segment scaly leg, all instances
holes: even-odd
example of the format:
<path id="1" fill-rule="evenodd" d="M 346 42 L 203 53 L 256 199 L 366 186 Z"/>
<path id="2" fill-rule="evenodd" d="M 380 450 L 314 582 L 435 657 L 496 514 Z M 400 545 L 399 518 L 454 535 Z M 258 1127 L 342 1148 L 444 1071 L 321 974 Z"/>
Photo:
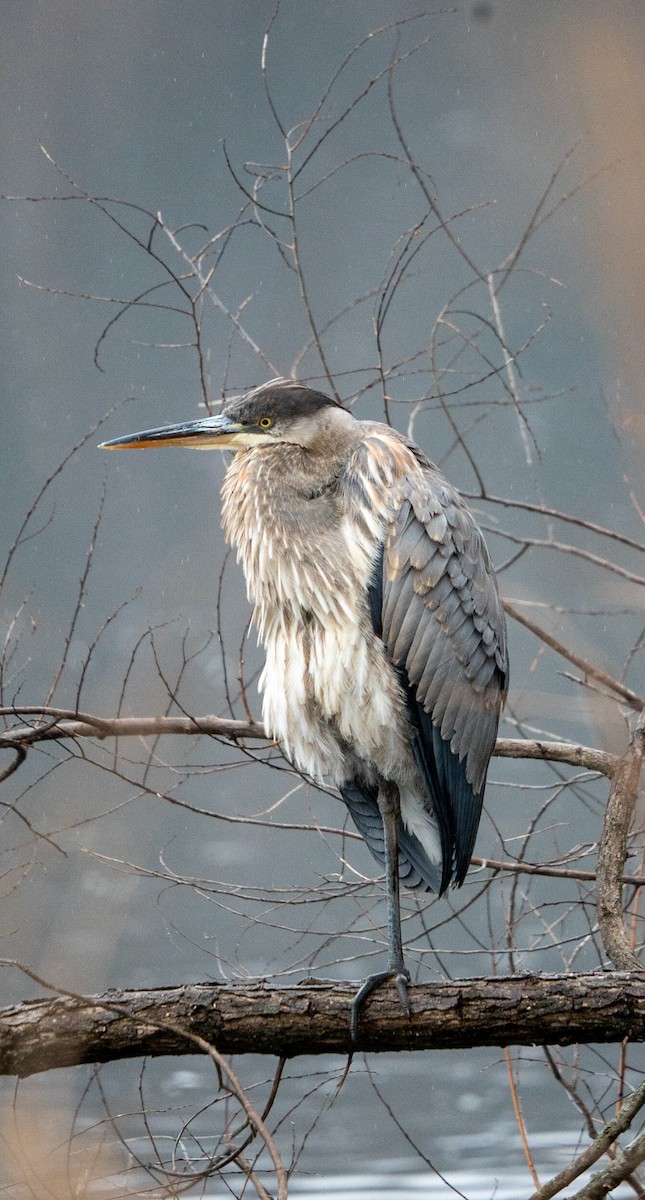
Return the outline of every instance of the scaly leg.
<path id="1" fill-rule="evenodd" d="M 368 996 L 381 983 L 390 979 L 395 981 L 402 1006 L 410 1018 L 411 1012 L 407 986 L 411 977 L 404 964 L 400 912 L 398 860 L 398 834 L 400 822 L 400 799 L 397 785 L 389 781 L 382 781 L 379 788 L 377 801 L 384 828 L 387 908 L 389 950 L 387 970 L 366 977 L 351 1005 L 350 1032 L 352 1042 L 356 1041 L 359 1012 Z"/>

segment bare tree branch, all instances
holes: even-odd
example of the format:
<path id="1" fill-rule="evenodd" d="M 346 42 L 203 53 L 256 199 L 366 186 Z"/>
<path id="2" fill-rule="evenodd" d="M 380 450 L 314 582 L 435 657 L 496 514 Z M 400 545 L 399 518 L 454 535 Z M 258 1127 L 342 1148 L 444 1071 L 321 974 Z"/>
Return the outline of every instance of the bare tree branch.
<path id="1" fill-rule="evenodd" d="M 612 964 L 619 970 L 642 970 L 642 964 L 630 945 L 625 930 L 622 899 L 622 874 L 627 851 L 627 837 L 638 794 L 640 774 L 645 744 L 645 712 L 641 714 L 633 729 L 628 750 L 615 771 L 604 821 L 597 866 L 597 907 L 600 932 L 605 949 Z"/>
<path id="2" fill-rule="evenodd" d="M 51 718 L 46 724 L 21 725 L 0 734 L 0 747 L 13 749 L 42 741 L 86 737 L 101 740 L 110 737 L 155 737 L 171 735 L 222 737 L 234 741 L 246 739 L 269 740 L 262 724 L 254 720 L 242 721 L 207 715 L 200 717 L 139 717 L 107 718 L 46 706 L 19 706 L 14 708 L 0 706 L 0 717 L 33 715 L 41 720 Z M 617 760 L 612 754 L 583 745 L 545 740 L 499 738 L 494 752 L 498 757 L 549 760 L 583 767 L 611 777 Z"/>
<path id="3" fill-rule="evenodd" d="M 631 1176 L 635 1168 L 645 1160 L 645 1133 L 641 1133 L 620 1153 L 608 1167 L 593 1177 L 591 1181 L 571 1198 L 571 1200 L 602 1200 L 622 1182 Z M 642 1195 L 643 1191 L 639 1190 L 638 1195 Z"/>
<path id="4" fill-rule="evenodd" d="M 20 726 L 0 734 L 0 747 L 7 746 L 14 748 L 18 745 L 32 744 L 39 741 L 84 737 L 92 737 L 100 740 L 110 737 L 155 737 L 171 735 L 205 735 L 222 737 L 235 741 L 245 738 L 252 739 L 269 740 L 262 725 L 258 722 L 233 720 L 211 716 L 199 717 L 139 717 L 105 718 L 82 714 L 75 715 L 72 710 L 57 710 L 45 707 L 31 706 L 31 708 L 9 709 L 0 709 L 0 716 L 33 713 L 41 718 L 54 717 L 46 725 Z"/>
<path id="5" fill-rule="evenodd" d="M 357 984 L 314 980 L 283 989 L 265 984 L 207 984 L 145 990 L 123 990 L 96 997 L 68 995 L 28 1001 L 0 1010 L 0 1074 L 24 1076 L 60 1067 L 147 1055 L 173 1055 L 187 1053 L 187 1042 L 199 1037 L 225 1054 L 265 1054 L 288 1057 L 304 1054 L 350 1053 L 349 1014 Z M 645 975 L 641 972 L 602 972 L 571 975 L 494 977 L 410 986 L 411 1021 L 402 1010 L 395 987 L 382 987 L 373 993 L 360 1017 L 356 1050 L 374 1052 L 490 1046 L 551 1044 L 564 1045 L 587 1041 L 610 1043 L 629 1036 L 632 1041 L 645 1041 Z"/>
<path id="6" fill-rule="evenodd" d="M 521 613 L 513 604 L 504 599 L 503 606 L 508 615 L 523 625 L 559 654 L 580 668 L 586 676 L 607 687 L 637 711 L 641 712 L 645 710 L 645 700 L 636 693 L 575 653 L 534 622 Z"/>
<path id="7" fill-rule="evenodd" d="M 572 1162 L 532 1195 L 528 1200 L 550 1200 L 577 1178 L 607 1152 L 620 1134 L 626 1130 L 645 1103 L 645 1084 L 642 1084 L 619 1108 L 612 1120 L 583 1152 Z M 640 1159 L 632 1161 L 628 1171 L 615 1177 L 615 1184 L 619 1182 L 637 1165 Z M 577 1195 L 590 1197 L 594 1195 L 603 1196 L 607 1192 L 589 1192 L 585 1189 Z M 610 1171 L 614 1172 L 618 1164 L 617 1160 L 611 1164 Z"/>

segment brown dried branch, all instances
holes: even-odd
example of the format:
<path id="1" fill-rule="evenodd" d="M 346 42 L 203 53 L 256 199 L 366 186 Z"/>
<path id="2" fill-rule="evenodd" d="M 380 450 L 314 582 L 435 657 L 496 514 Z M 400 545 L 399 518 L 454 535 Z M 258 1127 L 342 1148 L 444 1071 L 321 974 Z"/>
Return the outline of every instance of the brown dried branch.
<path id="1" fill-rule="evenodd" d="M 641 1133 L 614 1160 L 606 1169 L 594 1176 L 588 1184 L 573 1196 L 570 1200 L 602 1200 L 622 1182 L 629 1179 L 635 1168 L 645 1160 L 645 1133 Z M 638 1195 L 643 1195 L 639 1190 Z"/>
<path id="2" fill-rule="evenodd" d="M 492 526 L 482 522 L 483 529 L 517 545 L 540 549 L 554 550 L 563 554 L 580 558 L 592 564 L 617 575 L 640 586 L 645 585 L 645 577 L 622 566 L 612 560 L 575 545 L 561 542 L 552 537 L 541 538 L 513 533 L 498 526 Z"/>
<path id="3" fill-rule="evenodd" d="M 619 1108 L 612 1120 L 583 1152 L 571 1163 L 531 1196 L 529 1200 L 550 1200 L 577 1178 L 607 1152 L 619 1135 L 626 1130 L 645 1103 L 645 1084 L 642 1084 Z M 615 1178 L 614 1186 L 625 1178 L 641 1159 L 632 1159 L 628 1170 Z M 609 1190 L 590 1192 L 585 1188 L 577 1196 L 605 1196 Z M 609 1172 L 614 1172 L 624 1155 L 619 1155 L 609 1167 Z M 595 1183 L 592 1179 L 590 1186 Z"/>
<path id="4" fill-rule="evenodd" d="M 470 861 L 472 866 L 486 868 L 492 871 L 501 871 L 512 874 L 521 874 L 566 879 L 577 882 L 595 882 L 597 878 L 596 872 L 592 870 L 584 870 L 563 865 L 559 866 L 548 864 L 531 863 L 518 860 L 501 860 L 479 856 L 472 856 Z M 645 886 L 645 876 L 622 873 L 621 880 L 624 885 L 639 888 Z"/>
<path id="5" fill-rule="evenodd" d="M 267 740 L 263 725 L 254 721 L 231 720 L 214 716 L 196 717 L 137 717 L 103 718 L 84 713 L 74 714 L 72 710 L 56 709 L 49 707 L 22 707 L 18 710 L 7 708 L 0 709 L 0 716 L 33 714 L 39 718 L 50 717 L 55 718 L 45 726 L 36 725 L 32 726 L 22 725 L 0 734 L 0 747 L 6 746 L 14 748 L 18 745 L 27 745 L 44 740 L 56 740 L 69 738 L 90 737 L 100 740 L 109 737 L 155 737 L 170 735 L 205 735 L 222 737 L 235 741 L 245 738 Z"/>
<path id="6" fill-rule="evenodd" d="M 193 736 L 198 735 L 221 737 L 235 741 L 244 739 L 269 740 L 262 724 L 254 720 L 242 721 L 207 715 L 200 717 L 138 717 L 106 718 L 51 706 L 0 707 L 0 717 L 32 715 L 38 719 L 51 718 L 46 725 L 21 725 L 0 734 L 0 748 L 30 745 L 40 741 L 82 737 L 91 737 L 100 740 L 110 737 L 139 737 L 175 735 Z M 562 742 L 499 738 L 494 752 L 498 757 L 535 759 L 560 762 L 596 771 L 611 778 L 616 761 L 613 755 L 587 746 Z"/>
<path id="7" fill-rule="evenodd" d="M 602 684 L 613 692 L 638 712 L 645 712 L 645 700 L 636 693 L 617 680 L 576 654 L 541 627 L 524 615 L 509 600 L 503 600 L 503 606 L 508 615 L 534 633 L 537 637 L 563 657 L 581 669 L 586 676 Z"/>
<path id="8" fill-rule="evenodd" d="M 488 492 L 482 494 L 462 490 L 462 496 L 472 501 L 483 501 L 499 505 L 508 509 L 514 508 L 549 518 L 553 518 L 586 530 L 600 536 L 615 540 L 638 551 L 645 553 L 645 545 L 619 531 L 603 526 L 590 520 L 546 505 L 494 495 Z"/>
<path id="9" fill-rule="evenodd" d="M 641 767 L 645 745 L 645 713 L 641 713 L 633 729 L 627 753 L 618 763 L 615 770 L 604 820 L 597 865 L 597 905 L 600 934 L 607 954 L 613 965 L 620 970 L 642 970 L 642 964 L 630 945 L 625 928 L 622 901 L 622 877 L 627 850 L 627 837 L 638 793 Z"/>
<path id="10" fill-rule="evenodd" d="M 224 1054 L 252 1053 L 285 1056 L 349 1052 L 349 1011 L 358 986 L 350 982 L 309 981 L 294 987 L 277 987 L 262 983 L 211 984 L 141 990 L 123 990 L 96 997 L 62 996 L 28 1001 L 0 1010 L 0 1074 L 24 1076 L 55 1068 L 148 1055 L 174 1055 L 187 1053 L 187 1041 L 200 1037 Z M 496 977 L 410 986 L 411 1019 L 403 1012 L 395 987 L 382 987 L 373 993 L 360 1017 L 356 1049 L 365 1052 L 587 1042 L 615 1043 L 628 1035 L 632 1041 L 645 1041 L 645 978 L 642 973 L 603 972 L 582 974 Z"/>
<path id="11" fill-rule="evenodd" d="M 194 1031 L 189 1032 L 168 1023 L 164 1027 L 169 1033 L 176 1033 L 178 1037 L 189 1042 L 211 1058 L 217 1069 L 219 1077 L 223 1080 L 228 1091 L 235 1096 L 243 1109 L 250 1125 L 263 1141 L 272 1161 L 278 1185 L 277 1200 L 286 1200 L 287 1196 L 288 1175 L 274 1140 L 263 1118 L 254 1106 L 231 1066 L 220 1052 L 210 1041 Z M 268 1194 L 253 1176 L 252 1180 L 260 1200 L 269 1200 Z"/>

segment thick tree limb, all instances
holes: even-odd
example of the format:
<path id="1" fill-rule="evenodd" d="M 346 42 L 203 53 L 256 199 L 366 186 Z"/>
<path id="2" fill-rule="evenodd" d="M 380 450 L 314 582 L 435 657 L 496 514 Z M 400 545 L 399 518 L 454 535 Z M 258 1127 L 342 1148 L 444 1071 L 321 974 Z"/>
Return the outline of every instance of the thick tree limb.
<path id="1" fill-rule="evenodd" d="M 145 1055 L 175 1055 L 193 1052 L 195 1036 L 203 1039 L 225 1054 L 258 1053 L 289 1057 L 306 1054 L 349 1053 L 349 1012 L 357 984 L 312 981 L 288 988 L 257 984 L 203 985 L 115 992 L 98 997 L 61 996 L 30 1001 L 0 1010 L 0 1074 L 25 1076 L 50 1069 Z M 645 973 L 598 973 L 571 975 L 494 977 L 410 987 L 412 1019 L 405 1017 L 395 987 L 382 987 L 373 993 L 361 1014 L 356 1049 L 365 1052 L 587 1042 L 645 1041 Z"/>

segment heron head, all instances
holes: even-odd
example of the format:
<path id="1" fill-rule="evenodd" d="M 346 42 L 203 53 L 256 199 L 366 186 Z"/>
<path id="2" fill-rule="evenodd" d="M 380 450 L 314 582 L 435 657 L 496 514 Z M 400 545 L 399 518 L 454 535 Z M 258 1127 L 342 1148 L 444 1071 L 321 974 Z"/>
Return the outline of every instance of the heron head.
<path id="1" fill-rule="evenodd" d="M 101 444 L 100 448 L 115 449 L 136 449 L 175 445 L 198 449 L 224 448 L 236 451 L 264 445 L 274 445 L 280 441 L 310 447 L 332 426 L 340 427 L 355 420 L 339 403 L 325 394 L 288 380 L 274 380 L 241 396 L 229 400 L 217 415 L 143 431 L 110 440 Z"/>

